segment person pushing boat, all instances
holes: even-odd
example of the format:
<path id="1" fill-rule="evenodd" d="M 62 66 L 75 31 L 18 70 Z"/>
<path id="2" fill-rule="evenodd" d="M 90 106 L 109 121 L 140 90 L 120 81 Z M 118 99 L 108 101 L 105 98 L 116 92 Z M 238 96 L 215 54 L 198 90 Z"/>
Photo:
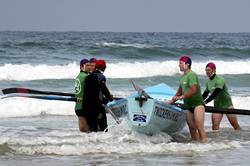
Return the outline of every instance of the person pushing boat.
<path id="1" fill-rule="evenodd" d="M 200 86 L 198 78 L 196 74 L 191 69 L 192 60 L 187 56 L 181 56 L 179 60 L 179 66 L 180 70 L 184 73 L 181 77 L 180 80 L 180 84 L 175 96 L 172 99 L 169 103 L 173 103 L 179 100 L 183 99 L 184 101 L 184 106 L 187 111 L 186 112 L 186 118 L 192 140 L 197 140 L 199 139 L 202 143 L 206 142 L 206 133 L 204 127 L 204 119 L 205 109 L 203 105 L 203 101 L 200 89 Z"/>
<path id="2" fill-rule="evenodd" d="M 212 62 L 210 62 L 206 65 L 205 70 L 206 74 L 209 79 L 208 80 L 206 84 L 206 88 L 202 95 L 204 100 L 205 105 L 213 100 L 214 100 L 214 107 L 220 108 L 224 108 L 228 109 L 228 108 L 232 109 L 233 107 L 232 100 L 230 94 L 229 94 L 227 86 L 223 77 L 216 74 L 216 65 Z M 218 113 L 212 113 L 211 120 L 212 118 L 212 130 L 219 130 L 221 119 L 222 121 L 223 115 L 224 114 Z M 238 122 L 237 117 L 235 114 L 226 114 L 227 118 L 232 126 L 235 130 L 240 130 L 241 128 Z M 210 96 L 208 98 L 208 96 L 210 92 Z"/>

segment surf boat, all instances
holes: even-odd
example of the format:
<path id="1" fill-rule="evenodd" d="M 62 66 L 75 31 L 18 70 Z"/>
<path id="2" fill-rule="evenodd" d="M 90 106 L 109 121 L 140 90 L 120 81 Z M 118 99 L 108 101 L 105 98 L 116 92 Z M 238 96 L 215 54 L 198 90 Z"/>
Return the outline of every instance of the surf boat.
<path id="1" fill-rule="evenodd" d="M 167 85 L 163 83 L 150 87 L 142 89 L 137 86 L 132 82 L 134 86 L 138 93 L 131 94 L 129 97 L 123 99 L 117 100 L 108 104 L 108 108 L 113 112 L 116 117 L 125 119 L 129 125 L 134 131 L 145 134 L 149 135 L 153 135 L 161 132 L 165 132 L 170 135 L 180 132 L 184 127 L 186 123 L 185 117 L 186 118 L 184 110 L 174 105 L 166 104 L 166 101 L 170 100 L 175 93 L 173 89 Z"/>

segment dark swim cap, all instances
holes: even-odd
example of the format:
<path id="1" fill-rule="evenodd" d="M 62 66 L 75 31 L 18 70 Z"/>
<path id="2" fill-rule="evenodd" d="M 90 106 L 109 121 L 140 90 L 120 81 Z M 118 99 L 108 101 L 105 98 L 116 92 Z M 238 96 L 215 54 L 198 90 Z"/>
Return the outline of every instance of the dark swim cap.
<path id="1" fill-rule="evenodd" d="M 205 66 L 211 68 L 213 70 L 217 69 L 216 68 L 216 65 L 212 62 L 210 62 Z"/>
<path id="2" fill-rule="evenodd" d="M 179 60 L 180 61 L 182 61 L 189 64 L 190 67 L 192 63 L 192 62 L 190 58 L 187 56 L 181 56 Z"/>
<path id="3" fill-rule="evenodd" d="M 96 58 L 92 58 L 88 61 L 91 63 L 93 63 L 97 61 Z"/>
<path id="4" fill-rule="evenodd" d="M 105 60 L 98 60 L 94 63 L 96 63 L 96 69 L 100 69 L 100 70 L 104 71 L 106 67 L 106 63 Z"/>
<path id="5" fill-rule="evenodd" d="M 83 65 L 89 62 L 89 60 L 87 59 L 83 59 L 80 61 L 80 65 Z"/>

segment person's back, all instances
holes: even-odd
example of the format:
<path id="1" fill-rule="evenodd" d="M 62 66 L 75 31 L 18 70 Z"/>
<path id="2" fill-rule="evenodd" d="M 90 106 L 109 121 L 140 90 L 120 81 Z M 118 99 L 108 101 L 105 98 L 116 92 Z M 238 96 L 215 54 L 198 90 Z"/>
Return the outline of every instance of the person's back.
<path id="1" fill-rule="evenodd" d="M 88 113 L 89 119 L 88 123 L 91 131 L 98 131 L 98 124 L 99 126 L 99 130 L 104 131 L 107 127 L 107 122 L 105 110 L 102 105 L 106 103 L 103 102 L 104 95 L 110 102 L 112 99 L 112 97 L 108 90 L 106 86 L 106 79 L 104 75 L 101 73 L 105 70 L 106 66 L 103 69 L 102 66 L 98 66 L 99 61 L 97 61 L 97 69 L 94 71 L 89 75 L 87 77 L 85 81 L 84 94 L 83 101 L 84 99 L 84 108 Z"/>
<path id="2" fill-rule="evenodd" d="M 85 84 L 85 88 L 84 92 L 85 90 L 84 101 L 85 101 L 90 104 L 95 103 L 99 103 L 99 98 L 100 88 L 98 78 L 98 74 L 97 76 L 96 71 L 93 72 L 89 75 L 86 77 Z"/>
<path id="3" fill-rule="evenodd" d="M 87 117 L 87 122 L 91 131 L 98 131 L 97 124 L 97 118 L 96 118 L 98 115 L 98 109 L 100 106 L 99 98 L 99 94 L 100 88 L 99 88 L 97 75 L 92 72 L 91 74 L 87 76 L 85 80 L 84 93 L 83 100 L 84 100 L 83 104 L 83 108 L 86 112 L 88 119 Z"/>

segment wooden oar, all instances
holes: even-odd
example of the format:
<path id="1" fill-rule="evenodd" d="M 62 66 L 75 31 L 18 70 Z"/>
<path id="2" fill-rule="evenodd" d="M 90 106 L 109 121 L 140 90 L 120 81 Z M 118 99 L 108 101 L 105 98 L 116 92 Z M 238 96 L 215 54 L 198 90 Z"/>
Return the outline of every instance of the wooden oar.
<path id="1" fill-rule="evenodd" d="M 52 95 L 54 96 L 50 95 L 37 95 L 31 94 L 19 93 L 15 93 L 17 94 L 12 94 L 1 96 L 1 99 L 12 97 L 20 97 L 33 98 L 37 99 L 50 100 L 68 101 L 71 101 L 76 102 L 76 98 L 74 97 L 58 96 Z"/>
<path id="2" fill-rule="evenodd" d="M 235 109 L 230 108 L 226 109 L 227 108 L 220 108 L 209 106 L 205 106 L 205 112 L 214 113 L 230 114 L 248 115 L 250 115 L 250 110 L 241 109 L 237 109 L 233 108 Z M 183 109 L 183 106 L 185 105 L 181 104 L 174 103 L 172 104 Z"/>
<path id="3" fill-rule="evenodd" d="M 10 88 L 2 89 L 2 91 L 4 95 L 8 94 L 17 93 L 21 93 L 36 94 L 54 95 L 63 96 L 69 96 L 73 97 L 76 96 L 72 93 L 57 92 L 49 91 L 33 90 L 35 89 L 22 88 L 17 87 L 13 88 Z"/>
<path id="4" fill-rule="evenodd" d="M 59 92 L 50 91 L 46 91 L 36 90 L 27 88 L 13 87 L 15 88 L 10 88 L 2 89 L 3 94 L 5 95 L 18 93 L 25 94 L 30 94 L 47 95 L 51 95 L 62 96 L 66 96 L 75 97 L 75 94 L 71 93 Z M 122 97 L 114 97 L 114 100 L 124 99 Z M 19 96 L 20 97 L 26 97 L 24 96 Z M 36 98 L 34 97 L 29 97 L 32 98 Z M 15 97 L 19 97 L 17 96 L 15 96 Z M 43 97 L 39 98 L 42 99 L 42 98 Z M 10 97 L 12 97 L 11 95 Z"/>
<path id="5" fill-rule="evenodd" d="M 213 107 L 209 106 L 205 106 L 206 112 L 215 113 L 231 114 L 247 115 L 250 115 L 250 110 L 240 109 L 235 109 L 227 108 L 229 109 L 221 108 Z"/>

